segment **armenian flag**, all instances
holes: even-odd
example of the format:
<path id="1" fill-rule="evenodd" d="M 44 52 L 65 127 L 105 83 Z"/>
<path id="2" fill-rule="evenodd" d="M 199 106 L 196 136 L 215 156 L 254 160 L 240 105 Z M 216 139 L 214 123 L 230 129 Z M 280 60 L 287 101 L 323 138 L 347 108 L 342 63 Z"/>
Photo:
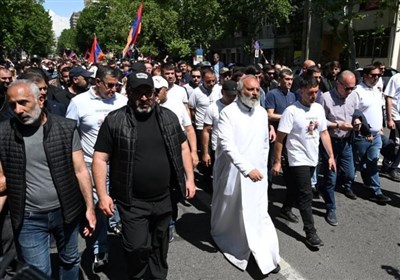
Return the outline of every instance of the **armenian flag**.
<path id="1" fill-rule="evenodd" d="M 124 57 L 131 47 L 136 44 L 137 39 L 141 31 L 142 12 L 143 10 L 143 0 L 137 11 L 137 14 L 134 20 L 131 28 L 128 35 L 127 39 L 127 43 L 124 49 L 123 50 L 123 57 Z"/>
<path id="2" fill-rule="evenodd" d="M 90 55 L 88 61 L 93 63 L 97 63 L 99 61 L 103 60 L 104 56 L 104 54 L 101 49 L 100 46 L 97 41 L 97 37 L 95 35 L 94 37 L 91 49 Z"/>

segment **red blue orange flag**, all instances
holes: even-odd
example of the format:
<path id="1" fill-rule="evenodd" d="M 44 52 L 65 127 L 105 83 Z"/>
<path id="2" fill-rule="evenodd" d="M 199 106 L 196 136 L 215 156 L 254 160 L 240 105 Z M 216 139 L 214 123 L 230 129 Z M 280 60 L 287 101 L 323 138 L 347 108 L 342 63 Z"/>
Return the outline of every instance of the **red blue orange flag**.
<path id="1" fill-rule="evenodd" d="M 100 46 L 97 41 L 97 37 L 95 35 L 94 37 L 91 49 L 90 55 L 88 61 L 94 63 L 96 63 L 104 59 L 104 54 L 101 49 Z"/>
<path id="2" fill-rule="evenodd" d="M 124 57 L 131 47 L 136 44 L 137 39 L 141 31 L 142 14 L 143 8 L 143 0 L 137 11 L 137 14 L 134 20 L 131 28 L 128 35 L 127 39 L 127 43 L 124 49 L 123 50 L 123 57 Z"/>

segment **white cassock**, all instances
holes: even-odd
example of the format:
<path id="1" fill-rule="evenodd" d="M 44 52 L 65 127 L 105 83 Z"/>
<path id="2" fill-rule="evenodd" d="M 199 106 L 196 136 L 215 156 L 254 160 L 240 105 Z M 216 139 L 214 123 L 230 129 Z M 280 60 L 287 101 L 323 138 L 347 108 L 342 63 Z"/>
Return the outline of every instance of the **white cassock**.
<path id="1" fill-rule="evenodd" d="M 269 145 L 268 121 L 266 111 L 260 105 L 250 111 L 237 99 L 221 111 L 218 127 L 218 142 L 213 174 L 213 190 L 211 220 L 211 234 L 218 247 L 229 261 L 242 270 L 246 269 L 251 252 L 252 253 L 262 273 L 266 274 L 275 269 L 280 260 L 277 234 L 273 223 L 268 213 L 268 195 L 267 164 Z M 260 182 L 253 182 L 242 174 L 248 174 L 252 169 L 258 169 L 264 177 Z"/>

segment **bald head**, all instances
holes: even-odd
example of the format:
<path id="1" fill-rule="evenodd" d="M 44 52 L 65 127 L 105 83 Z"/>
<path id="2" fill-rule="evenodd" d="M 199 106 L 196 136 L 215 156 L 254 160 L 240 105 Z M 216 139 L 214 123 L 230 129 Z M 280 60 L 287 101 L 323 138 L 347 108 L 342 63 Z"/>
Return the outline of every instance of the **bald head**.
<path id="1" fill-rule="evenodd" d="M 312 60 L 305 60 L 303 63 L 303 67 L 304 71 L 308 69 L 309 67 L 314 66 L 316 65 L 314 61 Z"/>

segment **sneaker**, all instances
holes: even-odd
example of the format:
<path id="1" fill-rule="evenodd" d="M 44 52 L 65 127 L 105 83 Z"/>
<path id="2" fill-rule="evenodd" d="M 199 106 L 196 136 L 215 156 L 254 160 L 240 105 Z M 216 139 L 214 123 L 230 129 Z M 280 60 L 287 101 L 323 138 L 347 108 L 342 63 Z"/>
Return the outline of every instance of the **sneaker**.
<path id="1" fill-rule="evenodd" d="M 93 264 L 93 272 L 95 273 L 99 272 L 105 268 L 105 267 L 108 263 L 108 253 L 98 253 L 100 254 L 95 254 Z"/>
<path id="2" fill-rule="evenodd" d="M 307 234 L 306 239 L 306 243 L 311 246 L 314 247 L 320 247 L 324 245 L 323 241 L 320 239 L 316 233 L 309 233 L 311 234 Z"/>
<path id="3" fill-rule="evenodd" d="M 388 202 L 392 201 L 391 200 L 390 198 L 382 194 L 377 194 L 379 195 L 375 195 L 371 197 L 370 196 L 370 200 L 379 204 L 384 205 Z"/>
<path id="4" fill-rule="evenodd" d="M 118 222 L 115 226 L 111 227 L 110 228 L 110 232 L 114 233 L 116 235 L 122 235 L 122 226 L 121 222 Z"/>
<path id="5" fill-rule="evenodd" d="M 400 182 L 400 171 L 397 169 L 393 169 L 388 172 L 389 177 L 391 180 Z"/>
<path id="6" fill-rule="evenodd" d="M 290 210 L 284 210 L 282 209 L 280 213 L 280 217 L 281 217 L 289 221 L 290 222 L 294 223 L 298 223 L 299 221 L 298 217 Z"/>
<path id="7" fill-rule="evenodd" d="M 168 231 L 169 240 L 170 244 L 174 239 L 175 228 L 175 224 L 170 224 L 169 227 L 169 233 Z"/>
<path id="8" fill-rule="evenodd" d="M 356 196 L 351 189 L 346 189 L 344 193 L 347 198 L 354 200 L 358 199 L 357 198 Z"/>
<path id="9" fill-rule="evenodd" d="M 278 264 L 275 269 L 270 272 L 270 273 L 275 274 L 279 273 L 281 269 L 280 265 Z"/>
<path id="10" fill-rule="evenodd" d="M 333 210 L 327 210 L 327 212 L 325 218 L 328 224 L 330 224 L 332 226 L 337 226 L 338 224 L 335 211 Z"/>

